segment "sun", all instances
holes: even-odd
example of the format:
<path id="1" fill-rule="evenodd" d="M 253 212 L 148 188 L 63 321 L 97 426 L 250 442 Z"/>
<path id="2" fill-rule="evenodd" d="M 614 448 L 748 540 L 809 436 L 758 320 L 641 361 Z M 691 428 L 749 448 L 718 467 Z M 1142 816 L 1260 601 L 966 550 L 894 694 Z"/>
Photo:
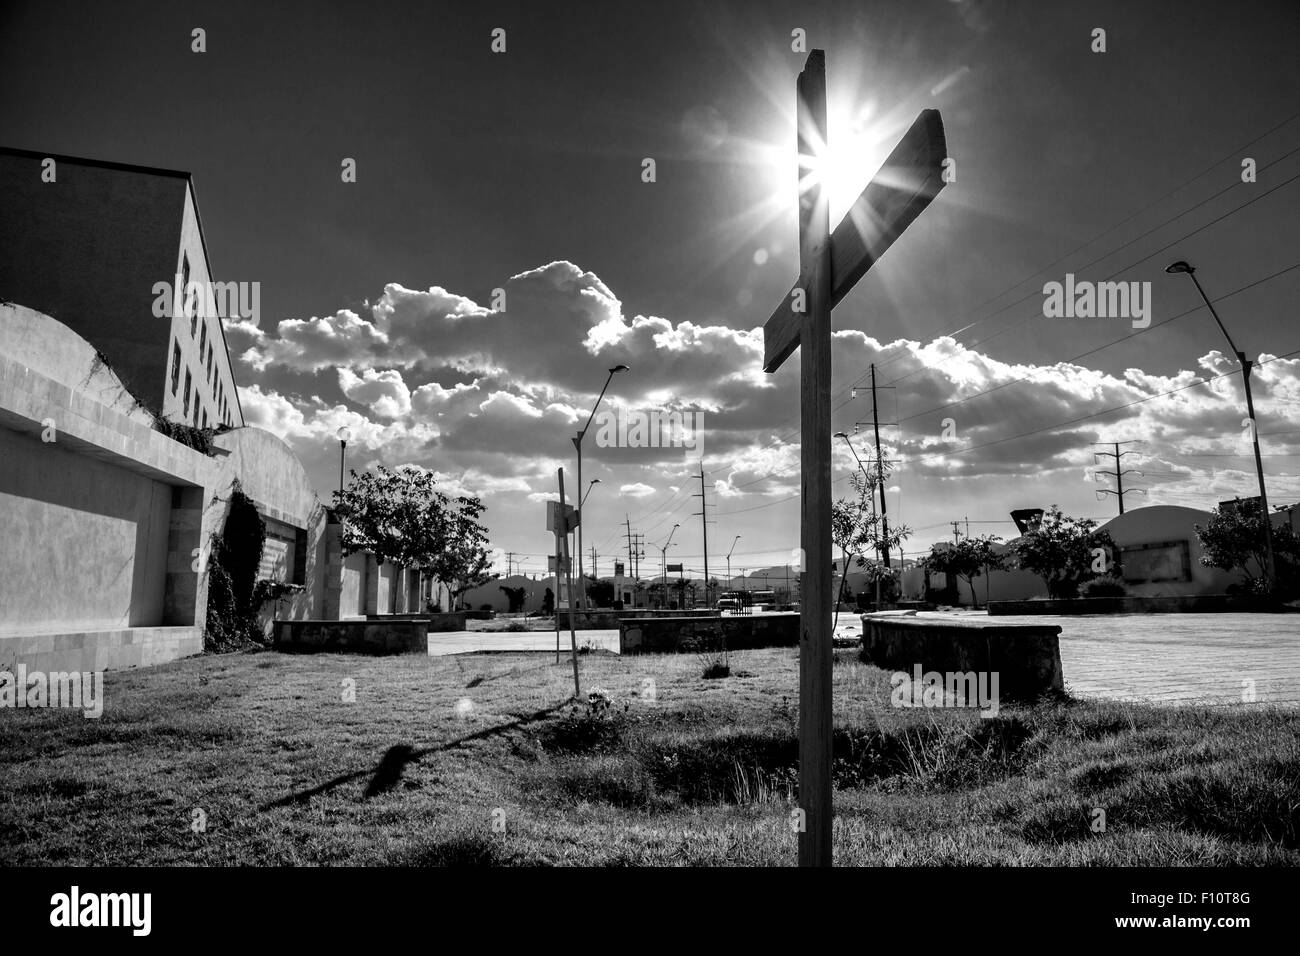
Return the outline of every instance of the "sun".
<path id="1" fill-rule="evenodd" d="M 833 102 L 828 110 L 828 141 L 814 143 L 813 155 L 801 155 L 797 160 L 800 172 L 800 191 L 818 180 L 822 183 L 829 209 L 832 227 L 844 217 L 887 157 L 892 138 L 897 139 L 897 131 L 874 112 L 874 104 L 870 102 L 853 110 L 837 108 Z"/>

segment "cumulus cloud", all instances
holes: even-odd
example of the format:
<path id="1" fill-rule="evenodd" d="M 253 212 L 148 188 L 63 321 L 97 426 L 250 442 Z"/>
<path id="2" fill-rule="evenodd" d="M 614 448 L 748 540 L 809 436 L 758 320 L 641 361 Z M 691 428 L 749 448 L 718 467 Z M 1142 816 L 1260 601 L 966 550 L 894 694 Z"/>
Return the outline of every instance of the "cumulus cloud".
<path id="1" fill-rule="evenodd" d="M 412 407 L 411 394 L 400 373 L 395 370 L 379 372 L 368 368 L 363 370 L 360 376 L 345 367 L 338 369 L 340 390 L 352 401 L 365 405 L 376 415 L 383 418 L 398 418 L 410 412 Z"/>
<path id="2" fill-rule="evenodd" d="M 508 521 L 538 524 L 537 503 L 555 496 L 556 468 L 573 468 L 572 437 L 585 423 L 610 366 L 622 362 L 632 369 L 615 377 L 601 407 L 611 410 L 668 409 L 701 411 L 710 494 L 727 510 L 759 519 L 801 489 L 797 361 L 771 376 L 761 372 L 762 331 L 627 313 L 602 279 L 570 262 L 553 262 L 506 279 L 493 308 L 435 285 L 421 292 L 390 283 L 368 309 L 279 322 L 273 329 L 227 326 L 243 360 L 241 399 L 248 421 L 282 436 L 327 475 L 338 465 L 334 430 L 345 423 L 353 431 L 348 463 L 421 462 L 453 487 L 485 495 Z M 911 507 L 946 506 L 965 487 L 981 502 L 1033 484 L 1030 504 L 1063 488 L 1091 501 L 1092 443 L 1109 436 L 1146 438 L 1133 467 L 1144 468 L 1151 501 L 1205 505 L 1250 490 L 1254 480 L 1247 446 L 1240 444 L 1244 403 L 1234 361 L 1215 350 L 1166 371 L 1095 367 L 1077 362 L 1010 362 L 945 336 L 929 341 L 880 341 L 857 329 L 834 332 L 836 427 L 852 432 L 854 422 L 870 421 L 870 392 L 847 393 L 860 371 L 876 364 L 881 383 L 882 446 Z M 584 475 L 618 486 L 622 498 L 643 498 L 693 485 L 698 465 L 676 447 L 623 458 L 589 440 L 584 446 Z M 1274 456 L 1300 451 L 1294 411 L 1300 401 L 1300 359 L 1263 360 L 1253 375 L 1260 430 Z M 858 464 L 846 442 L 833 443 L 837 490 Z M 855 451 L 868 463 L 875 453 L 869 427 L 852 439 Z M 1296 479 L 1274 467 L 1279 494 L 1300 494 Z"/>

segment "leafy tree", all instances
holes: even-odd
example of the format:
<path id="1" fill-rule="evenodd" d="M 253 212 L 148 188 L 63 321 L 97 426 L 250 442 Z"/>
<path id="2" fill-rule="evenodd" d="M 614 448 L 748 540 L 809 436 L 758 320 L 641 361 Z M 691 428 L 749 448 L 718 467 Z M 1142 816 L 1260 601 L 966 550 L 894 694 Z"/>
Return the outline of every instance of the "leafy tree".
<path id="1" fill-rule="evenodd" d="M 1193 526 L 1203 551 L 1201 564 L 1227 571 L 1241 570 L 1246 589 L 1253 592 L 1263 591 L 1265 586 L 1266 550 L 1262 515 L 1258 507 L 1238 500 L 1223 505 L 1216 509 L 1207 526 Z M 1294 586 L 1295 568 L 1291 562 L 1300 559 L 1300 539 L 1290 525 L 1273 525 L 1272 534 L 1277 576 L 1284 589 Z"/>
<path id="2" fill-rule="evenodd" d="M 1096 548 L 1113 555 L 1115 545 L 1108 532 L 1098 530 L 1097 522 L 1090 519 L 1077 519 L 1064 515 L 1058 505 L 1052 505 L 1038 525 L 1010 545 L 1018 566 L 1045 579 L 1050 598 L 1067 598 L 1077 596 L 1079 584 L 1105 573 L 1106 567 L 1097 568 Z"/>
<path id="3" fill-rule="evenodd" d="M 967 537 L 954 544 L 938 543 L 931 546 L 930 552 L 920 563 L 927 573 L 950 574 L 966 580 L 971 590 L 973 606 L 979 606 L 974 580 L 986 571 L 1003 570 L 1007 567 L 1005 555 L 995 550 L 993 544 L 1001 539 L 994 536 L 981 536 L 973 538 Z"/>
<path id="4" fill-rule="evenodd" d="M 841 550 L 843 573 L 836 603 L 836 624 L 838 617 L 838 606 L 843 597 L 850 563 L 855 559 L 858 566 L 865 568 L 869 565 L 860 555 L 874 551 L 879 552 L 887 549 L 892 553 L 900 550 L 903 542 L 912 535 L 910 529 L 901 524 L 891 528 L 888 536 L 884 532 L 884 522 L 874 506 L 876 491 L 889 477 L 893 467 L 887 462 L 882 462 L 879 468 L 873 468 L 866 475 L 860 470 L 849 476 L 854 493 L 852 497 L 839 499 L 832 504 L 831 525 L 832 543 Z M 877 577 L 884 578 L 883 567 L 870 578 L 874 582 Z"/>
<path id="5" fill-rule="evenodd" d="M 490 580 L 487 532 L 479 520 L 485 508 L 479 498 L 468 496 L 452 497 L 436 489 L 433 474 L 408 466 L 392 471 L 380 465 L 377 472 L 351 473 L 351 482 L 342 493 L 334 492 L 335 507 L 346 515 L 342 537 L 343 553 L 370 552 L 380 564 L 387 560 L 397 565 L 421 570 L 447 585 L 452 608 L 461 594 Z"/>

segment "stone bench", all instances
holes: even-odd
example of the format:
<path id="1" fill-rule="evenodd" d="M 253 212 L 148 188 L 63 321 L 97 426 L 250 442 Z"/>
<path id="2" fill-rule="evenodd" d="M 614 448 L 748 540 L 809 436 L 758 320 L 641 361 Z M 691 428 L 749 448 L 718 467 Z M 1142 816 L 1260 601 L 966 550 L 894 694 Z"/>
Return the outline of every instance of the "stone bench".
<path id="1" fill-rule="evenodd" d="M 575 614 L 574 629 L 614 629 L 620 627 L 621 621 L 632 618 L 715 618 L 720 616 L 720 611 L 708 609 L 694 609 L 690 610 L 629 608 L 624 610 L 596 609 L 585 612 L 579 611 Z M 561 629 L 569 629 L 569 612 L 565 609 L 561 609 L 556 612 L 556 619 Z"/>
<path id="2" fill-rule="evenodd" d="M 328 652 L 373 654 L 428 653 L 428 620 L 424 618 L 400 619 L 389 618 L 380 620 L 279 620 L 274 623 L 274 646 L 276 650 L 295 652 Z"/>
<path id="3" fill-rule="evenodd" d="M 918 665 L 922 672 L 998 673 L 1000 697 L 1006 700 L 1031 700 L 1046 694 L 1063 693 L 1064 687 L 1058 625 L 993 623 L 983 618 L 976 619 L 940 616 L 917 616 L 914 611 L 892 614 L 862 615 L 863 659 L 883 669 L 912 674 Z"/>
<path id="4" fill-rule="evenodd" d="M 427 633 L 465 631 L 467 616 L 473 612 L 438 612 L 387 614 L 367 614 L 366 619 L 372 622 L 421 620 L 427 622 Z"/>
<path id="5" fill-rule="evenodd" d="M 800 634 L 800 615 L 794 613 L 757 616 L 729 616 L 630 618 L 619 621 L 620 654 L 688 652 L 698 650 L 721 650 L 724 646 L 730 651 L 775 647 L 798 647 Z"/>

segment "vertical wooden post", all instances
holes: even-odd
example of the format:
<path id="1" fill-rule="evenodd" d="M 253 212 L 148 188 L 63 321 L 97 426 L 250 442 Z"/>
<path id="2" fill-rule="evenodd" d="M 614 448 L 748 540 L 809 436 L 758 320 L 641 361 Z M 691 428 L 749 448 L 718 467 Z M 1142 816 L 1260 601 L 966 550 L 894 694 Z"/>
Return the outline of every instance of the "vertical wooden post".
<path id="1" fill-rule="evenodd" d="M 832 862 L 832 671 L 831 606 L 833 594 L 831 560 L 831 276 L 829 212 L 824 177 L 813 175 L 799 196 L 800 258 L 807 312 L 800 332 L 801 454 L 803 481 L 801 500 L 801 543 L 805 557 L 801 588 L 800 699 L 800 758 L 799 803 L 804 812 L 804 829 L 799 835 L 799 862 L 801 866 L 829 866 Z M 798 81 L 797 123 L 800 182 L 809 173 L 802 165 L 804 157 L 826 159 L 827 114 L 824 52 L 813 50 Z"/>

